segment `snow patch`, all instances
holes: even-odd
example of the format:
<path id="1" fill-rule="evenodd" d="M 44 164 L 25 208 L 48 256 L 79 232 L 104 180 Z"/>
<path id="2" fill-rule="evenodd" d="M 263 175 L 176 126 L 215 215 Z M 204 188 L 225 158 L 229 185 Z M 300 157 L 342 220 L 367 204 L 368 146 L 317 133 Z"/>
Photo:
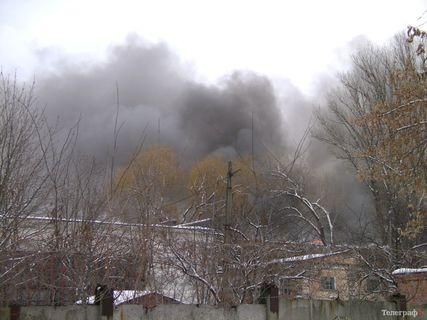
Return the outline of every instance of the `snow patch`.
<path id="1" fill-rule="evenodd" d="M 275 259 L 269 262 L 269 264 L 276 263 L 281 263 L 299 261 L 304 261 L 319 258 L 328 257 L 336 255 L 343 253 L 348 252 L 348 250 L 343 250 L 345 251 L 341 251 L 329 253 L 310 254 L 299 256 L 289 257 L 287 258 Z"/>
<path id="2" fill-rule="evenodd" d="M 408 274 L 416 273 L 420 273 L 427 272 L 427 268 L 399 268 L 401 269 L 397 269 L 392 272 L 393 275 Z"/>
<path id="3" fill-rule="evenodd" d="M 151 293 L 150 291 L 146 291 L 126 290 L 113 290 L 114 305 L 117 306 L 128 301 L 133 299 L 138 298 Z M 86 304 L 94 304 L 95 302 L 95 296 L 89 296 L 86 300 Z M 83 304 L 82 300 L 78 300 L 75 304 Z"/>

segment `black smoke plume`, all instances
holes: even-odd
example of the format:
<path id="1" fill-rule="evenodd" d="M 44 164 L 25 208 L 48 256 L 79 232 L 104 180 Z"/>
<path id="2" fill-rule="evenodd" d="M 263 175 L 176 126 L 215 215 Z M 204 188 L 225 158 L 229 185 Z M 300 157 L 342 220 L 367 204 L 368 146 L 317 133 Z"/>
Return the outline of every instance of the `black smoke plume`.
<path id="1" fill-rule="evenodd" d="M 37 82 L 37 95 L 40 102 L 46 103 L 46 112 L 51 121 L 58 121 L 61 127 L 70 127 L 81 117 L 80 136 L 78 146 L 82 151 L 91 153 L 99 157 L 106 155 L 112 143 L 117 102 L 116 91 L 116 82 L 119 88 L 119 123 L 123 124 L 119 137 L 119 144 L 122 162 L 135 147 L 142 133 L 146 136 L 147 143 L 172 145 L 183 158 L 198 158 L 214 152 L 222 153 L 227 157 L 250 153 L 255 145 L 258 150 L 265 145 L 284 145 L 281 114 L 272 85 L 267 78 L 248 72 L 237 72 L 225 77 L 215 85 L 207 85 L 195 81 L 192 70 L 184 65 L 164 44 L 150 45 L 136 38 L 131 38 L 123 45 L 113 47 L 106 62 L 90 66 L 71 64 L 56 65 L 55 72 L 42 76 Z"/>
<path id="2" fill-rule="evenodd" d="M 264 155 L 273 150 L 286 150 L 297 144 L 312 117 L 313 101 L 305 96 L 287 80 L 273 83 L 267 78 L 250 72 L 236 72 L 223 78 L 214 85 L 209 85 L 196 81 L 195 73 L 163 44 L 148 44 L 133 36 L 125 44 L 112 47 L 106 61 L 93 64 L 78 64 L 62 59 L 54 65 L 53 71 L 38 77 L 36 93 L 39 103 L 44 104 L 47 116 L 53 122 L 57 122 L 61 128 L 70 128 L 81 118 L 78 147 L 84 154 L 90 154 L 102 159 L 111 155 L 117 102 L 116 82 L 119 88 L 119 124 L 123 124 L 120 131 L 118 145 L 118 164 L 124 164 L 135 149 L 141 136 L 145 136 L 145 144 L 159 144 L 172 146 L 181 158 L 189 163 L 212 153 L 221 154 L 230 159 L 246 154 Z M 307 162 L 314 175 L 323 180 L 322 193 L 328 192 L 331 200 L 329 206 L 341 216 L 357 220 L 357 213 L 372 205 L 368 194 L 355 179 L 353 172 L 337 161 L 324 145 L 314 141 L 307 155 Z"/>

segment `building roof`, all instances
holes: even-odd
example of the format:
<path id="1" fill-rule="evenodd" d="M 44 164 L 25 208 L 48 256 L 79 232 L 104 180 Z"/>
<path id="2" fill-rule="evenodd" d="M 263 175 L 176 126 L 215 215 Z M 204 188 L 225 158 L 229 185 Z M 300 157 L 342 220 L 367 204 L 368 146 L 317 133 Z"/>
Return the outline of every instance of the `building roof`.
<path id="1" fill-rule="evenodd" d="M 135 299 L 145 297 L 143 296 L 152 295 L 157 295 L 177 301 L 175 299 L 165 296 L 162 294 L 151 291 L 145 290 L 141 291 L 135 290 L 114 290 L 113 292 L 114 306 L 118 306 L 122 304 L 130 302 Z M 95 302 L 95 296 L 93 295 L 86 298 L 86 304 L 94 304 Z M 83 304 L 82 300 L 78 300 L 75 304 Z"/>
<path id="2" fill-rule="evenodd" d="M 321 258 L 329 257 L 349 252 L 349 250 L 344 250 L 340 251 L 325 253 L 319 253 L 302 255 L 277 259 L 271 260 L 268 264 L 280 263 L 293 262 L 300 261 L 304 261 Z"/>
<path id="3" fill-rule="evenodd" d="M 391 273 L 394 275 L 412 274 L 415 273 L 427 273 L 427 268 L 400 268 L 395 270 Z"/>

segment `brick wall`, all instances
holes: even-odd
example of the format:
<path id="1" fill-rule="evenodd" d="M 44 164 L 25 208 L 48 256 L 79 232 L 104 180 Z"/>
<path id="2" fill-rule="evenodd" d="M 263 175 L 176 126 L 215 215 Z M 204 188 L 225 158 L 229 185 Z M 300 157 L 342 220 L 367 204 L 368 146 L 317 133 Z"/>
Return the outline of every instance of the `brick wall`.
<path id="1" fill-rule="evenodd" d="M 406 296 L 407 302 L 410 305 L 427 305 L 427 273 L 417 273 L 397 275 L 396 279 L 400 293 Z"/>

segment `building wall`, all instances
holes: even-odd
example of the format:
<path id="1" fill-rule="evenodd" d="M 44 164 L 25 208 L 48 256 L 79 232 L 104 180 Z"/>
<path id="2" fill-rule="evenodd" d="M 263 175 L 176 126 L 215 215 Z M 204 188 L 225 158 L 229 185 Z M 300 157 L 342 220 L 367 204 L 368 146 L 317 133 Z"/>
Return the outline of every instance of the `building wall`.
<path id="1" fill-rule="evenodd" d="M 315 278 L 309 281 L 308 285 L 309 297 L 313 299 L 326 300 L 332 300 L 336 299 L 345 300 L 349 300 L 349 286 L 347 276 L 347 269 L 340 267 L 333 269 L 328 269 L 320 270 Z M 335 284 L 336 288 L 333 290 L 329 290 L 322 288 L 321 279 L 323 277 L 333 277 L 335 280 Z"/>
<path id="2" fill-rule="evenodd" d="M 305 271 L 303 275 L 305 279 L 296 279 L 292 280 L 288 290 L 282 286 L 282 282 L 278 282 L 281 296 L 288 299 L 302 298 L 307 299 L 330 300 L 344 300 L 342 301 L 355 300 L 381 301 L 383 302 L 388 301 L 389 289 L 386 283 L 378 277 L 376 278 L 379 282 L 378 289 L 372 291 L 368 290 L 367 281 L 375 277 L 369 275 L 371 270 L 367 269 L 356 258 L 343 254 L 321 258 L 312 259 L 296 264 L 294 270 Z M 321 277 L 331 277 L 335 278 L 335 290 L 329 290 L 322 288 Z"/>
<path id="3" fill-rule="evenodd" d="M 404 295 L 405 295 L 408 305 L 412 305 L 416 306 L 427 305 L 427 273 L 416 273 L 412 274 L 406 274 L 395 276 L 398 284 L 399 292 Z"/>

